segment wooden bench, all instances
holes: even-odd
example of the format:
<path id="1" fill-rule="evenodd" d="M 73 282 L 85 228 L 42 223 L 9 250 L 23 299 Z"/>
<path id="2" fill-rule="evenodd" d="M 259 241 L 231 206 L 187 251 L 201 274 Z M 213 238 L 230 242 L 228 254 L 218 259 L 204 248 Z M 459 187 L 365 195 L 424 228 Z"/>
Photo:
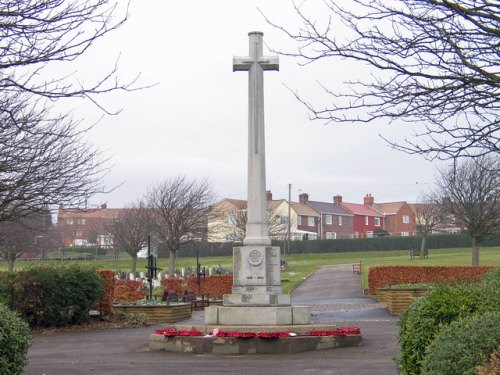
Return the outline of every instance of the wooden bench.
<path id="1" fill-rule="evenodd" d="M 352 265 L 353 270 L 353 274 L 361 274 L 361 261 L 358 263 L 356 263 Z"/>
<path id="2" fill-rule="evenodd" d="M 163 293 L 162 297 L 162 301 L 171 302 L 177 302 L 179 301 L 179 297 L 177 291 L 175 290 L 165 290 Z"/>
<path id="3" fill-rule="evenodd" d="M 193 310 L 202 310 L 207 306 L 209 306 L 209 296 L 204 294 L 201 294 L 191 301 Z"/>
<path id="4" fill-rule="evenodd" d="M 420 253 L 421 253 L 420 249 L 412 249 L 410 252 L 410 259 L 415 259 L 416 257 L 420 257 Z M 426 247 L 424 250 L 423 258 L 428 258 L 428 250 Z"/>

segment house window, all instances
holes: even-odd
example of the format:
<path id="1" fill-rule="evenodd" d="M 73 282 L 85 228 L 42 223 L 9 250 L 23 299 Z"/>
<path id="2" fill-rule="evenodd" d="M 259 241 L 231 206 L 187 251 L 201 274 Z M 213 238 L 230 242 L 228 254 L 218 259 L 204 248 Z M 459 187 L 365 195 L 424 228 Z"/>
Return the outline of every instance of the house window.
<path id="1" fill-rule="evenodd" d="M 326 225 L 332 225 L 333 220 L 332 219 L 332 215 L 326 215 L 325 217 L 325 221 Z"/>
<path id="2" fill-rule="evenodd" d="M 369 224 L 369 217 L 367 216 L 365 216 L 365 225 L 368 226 Z"/>
<path id="3" fill-rule="evenodd" d="M 409 232 L 401 232 L 401 236 L 406 237 L 410 236 L 409 235 Z"/>
<path id="4" fill-rule="evenodd" d="M 403 215 L 402 218 L 403 223 L 405 224 L 409 224 L 410 222 L 410 216 L 408 215 Z"/>
<path id="5" fill-rule="evenodd" d="M 73 218 L 70 218 L 66 219 L 66 224 L 69 225 L 73 225 L 74 221 L 73 222 Z"/>
<path id="6" fill-rule="evenodd" d="M 227 217 L 227 223 L 232 224 L 236 224 L 236 214 L 228 214 Z"/>
<path id="7" fill-rule="evenodd" d="M 297 225 L 302 225 L 302 216 L 300 215 L 298 215 L 297 221 Z"/>
<path id="8" fill-rule="evenodd" d="M 336 239 L 336 232 L 326 232 L 326 239 Z"/>
<path id="9" fill-rule="evenodd" d="M 314 227 L 315 223 L 314 222 L 314 217 L 308 217 L 308 226 L 310 227 Z"/>
<path id="10" fill-rule="evenodd" d="M 281 216 L 280 219 L 281 224 L 288 224 L 289 220 L 288 216 Z"/>
<path id="11" fill-rule="evenodd" d="M 378 227 L 380 226 L 380 219 L 379 217 L 375 217 L 374 220 L 374 225 Z"/>
<path id="12" fill-rule="evenodd" d="M 81 238 L 82 236 L 82 231 L 78 230 L 75 230 L 73 233 L 73 237 L 76 238 Z"/>
<path id="13" fill-rule="evenodd" d="M 85 225 L 85 218 L 79 218 L 81 219 L 77 219 L 77 224 L 81 225 Z"/>
<path id="14" fill-rule="evenodd" d="M 342 226 L 342 216 L 338 216 L 338 225 L 341 226 Z"/>

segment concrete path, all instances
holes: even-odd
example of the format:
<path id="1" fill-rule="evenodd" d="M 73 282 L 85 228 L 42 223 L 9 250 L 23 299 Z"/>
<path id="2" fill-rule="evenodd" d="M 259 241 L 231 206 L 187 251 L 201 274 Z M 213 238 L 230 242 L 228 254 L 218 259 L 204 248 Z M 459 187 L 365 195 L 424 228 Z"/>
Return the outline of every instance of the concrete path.
<path id="1" fill-rule="evenodd" d="M 29 353 L 29 363 L 26 374 L 32 375 L 85 374 L 121 375 L 130 374 L 292 374 L 397 374 L 392 358 L 398 355 L 397 334 L 397 318 L 389 315 L 383 305 L 370 298 L 363 297 L 361 291 L 361 276 L 352 274 L 352 265 L 322 267 L 292 293 L 292 304 L 309 304 L 312 308 L 311 321 L 316 322 L 338 322 L 338 326 L 360 326 L 363 336 L 363 344 L 359 347 L 343 348 L 290 355 L 219 356 L 161 352 L 148 350 L 148 340 L 150 332 L 165 325 L 131 329 L 115 329 L 87 332 L 44 334 L 35 334 Z M 190 320 L 183 323 L 204 321 L 202 312 L 196 312 Z"/>

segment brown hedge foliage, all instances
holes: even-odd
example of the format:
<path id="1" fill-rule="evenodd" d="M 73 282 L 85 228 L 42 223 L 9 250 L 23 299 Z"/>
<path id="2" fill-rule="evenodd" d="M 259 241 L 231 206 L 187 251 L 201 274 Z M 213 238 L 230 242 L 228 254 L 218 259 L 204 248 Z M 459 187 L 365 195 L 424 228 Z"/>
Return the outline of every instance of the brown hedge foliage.
<path id="1" fill-rule="evenodd" d="M 147 294 L 147 290 L 144 288 L 144 284 L 140 281 L 130 280 L 115 280 L 114 293 L 114 302 L 130 302 L 140 300 L 144 298 Z"/>
<path id="2" fill-rule="evenodd" d="M 98 302 L 95 307 L 103 315 L 107 315 L 113 312 L 114 289 L 115 281 L 115 272 L 110 270 L 98 270 L 96 271 L 105 281 L 104 292 L 101 298 Z"/>
<path id="3" fill-rule="evenodd" d="M 173 290 L 177 291 L 178 294 L 182 294 L 187 288 L 187 283 L 185 279 L 181 278 L 165 278 L 161 280 L 161 285 L 165 288 L 163 289 L 168 290 L 168 291 Z"/>
<path id="4" fill-rule="evenodd" d="M 201 293 L 207 295 L 211 298 L 221 298 L 225 294 L 231 293 L 233 279 L 232 275 L 210 275 L 201 278 Z M 170 278 L 162 279 L 161 282 L 162 286 L 167 290 L 176 290 L 178 294 L 183 294 L 186 289 L 191 289 L 197 293 L 198 291 L 197 278 L 193 276 L 186 279 Z"/>
<path id="5" fill-rule="evenodd" d="M 440 283 L 453 284 L 463 284 L 477 281 L 489 270 L 496 267 L 492 266 L 378 266 L 369 268 L 368 277 L 368 283 L 369 287 L 368 291 L 370 295 L 375 295 L 378 288 L 382 288 L 391 285 L 421 283 L 427 283 L 436 284 Z"/>

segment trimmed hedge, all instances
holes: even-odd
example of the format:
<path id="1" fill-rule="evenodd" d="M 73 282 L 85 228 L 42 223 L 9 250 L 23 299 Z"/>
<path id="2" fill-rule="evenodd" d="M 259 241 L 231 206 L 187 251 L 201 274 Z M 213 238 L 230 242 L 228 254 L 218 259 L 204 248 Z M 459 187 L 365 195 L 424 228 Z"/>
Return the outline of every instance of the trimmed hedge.
<path id="1" fill-rule="evenodd" d="M 233 275 L 209 275 L 201 279 L 201 293 L 206 294 L 211 298 L 216 298 L 220 299 L 224 296 L 222 295 L 231 293 L 232 289 Z M 161 280 L 162 286 L 167 290 L 176 290 L 178 294 L 182 294 L 186 289 L 191 289 L 198 293 L 197 277 L 190 277 L 186 279 L 178 278 L 166 278 Z"/>
<path id="2" fill-rule="evenodd" d="M 19 375 L 23 374 L 26 366 L 28 362 L 27 357 L 28 349 L 31 343 L 31 339 L 28 324 L 21 319 L 15 312 L 9 310 L 4 304 L 0 303 L 0 374 Z"/>
<path id="3" fill-rule="evenodd" d="M 147 296 L 147 291 L 144 287 L 144 283 L 140 281 L 130 280 L 115 280 L 114 293 L 113 303 L 127 302 L 131 302 L 135 301 L 140 300 Z"/>
<path id="4" fill-rule="evenodd" d="M 402 316 L 399 322 L 399 342 L 401 346 L 401 354 L 397 361 L 400 373 L 416 375 L 422 373 L 422 367 L 427 355 L 432 350 L 428 348 L 437 339 L 444 328 L 454 321 L 463 320 L 457 326 L 459 330 L 466 320 L 476 315 L 480 321 L 482 315 L 487 316 L 497 314 L 500 310 L 500 267 L 488 272 L 479 283 L 468 285 L 453 286 L 447 285 L 440 285 L 426 296 L 416 300 Z M 451 341 L 443 344 L 453 351 L 458 350 Z M 456 333 L 447 332 L 445 338 L 454 341 Z M 453 356 L 452 353 L 444 354 L 444 347 L 441 355 Z M 498 321 L 498 316 L 490 318 Z M 480 323 L 470 322 L 471 326 Z M 471 327 L 469 332 L 473 332 Z"/>
<path id="5" fill-rule="evenodd" d="M 89 312 L 94 304 L 101 296 L 104 290 L 102 278 L 93 270 L 83 269 L 76 266 L 64 267 L 45 267 L 41 266 L 18 272 L 10 279 L 7 285 L 9 306 L 12 310 L 17 311 L 32 326 L 61 326 L 89 322 Z"/>
<path id="6" fill-rule="evenodd" d="M 428 283 L 435 284 L 439 283 L 456 284 L 464 284 L 479 281 L 484 274 L 491 269 L 496 268 L 493 266 L 378 266 L 374 267 L 370 267 L 368 273 L 368 293 L 375 296 L 378 288 L 383 288 L 390 285 L 407 284 Z"/>
<path id="7" fill-rule="evenodd" d="M 472 375 L 476 374 L 476 366 L 485 364 L 492 353 L 500 344 L 500 312 L 490 312 L 485 314 L 477 314 L 469 318 L 451 322 L 449 325 L 443 328 L 429 346 L 427 346 L 425 356 L 422 362 L 422 373 L 430 375 L 432 374 L 447 375 Z"/>
<path id="8" fill-rule="evenodd" d="M 104 289 L 102 295 L 94 305 L 94 309 L 96 309 L 103 315 L 108 315 L 113 313 L 113 309 L 115 281 L 116 272 L 109 270 L 96 270 L 97 274 L 101 277 L 103 284 Z"/>
<path id="9" fill-rule="evenodd" d="M 325 253 L 348 252 L 404 250 L 408 250 L 420 248 L 421 238 L 416 236 L 412 237 L 406 237 L 398 236 L 392 237 L 387 237 L 350 239 L 315 240 L 295 241 L 291 241 L 290 254 L 309 253 Z M 177 257 L 194 257 L 198 251 L 199 256 L 205 257 L 222 256 L 231 256 L 235 243 L 189 243 L 181 246 L 177 253 Z M 431 235 L 426 239 L 427 247 L 433 251 L 443 248 L 469 248 L 472 246 L 470 238 L 464 234 L 449 234 L 445 235 Z M 485 241 L 481 243 L 481 247 L 500 246 L 500 236 L 492 240 Z M 165 248 L 160 248 L 160 257 L 168 257 L 168 253 Z M 284 241 L 272 241 L 274 246 L 279 246 L 283 249 Z"/>

